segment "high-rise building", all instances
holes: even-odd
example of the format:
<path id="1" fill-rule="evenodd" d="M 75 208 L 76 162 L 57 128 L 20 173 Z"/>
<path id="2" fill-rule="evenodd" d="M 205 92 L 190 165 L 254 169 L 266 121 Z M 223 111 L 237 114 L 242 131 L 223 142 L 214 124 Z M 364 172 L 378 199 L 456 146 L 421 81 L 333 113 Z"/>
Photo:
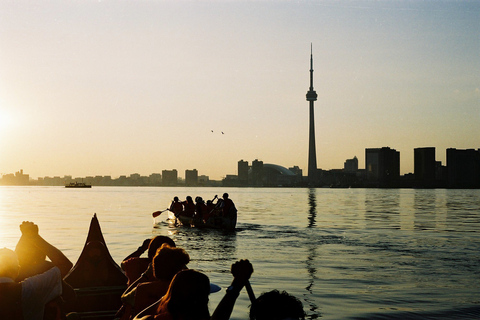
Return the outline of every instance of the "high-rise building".
<path id="1" fill-rule="evenodd" d="M 238 183 L 241 185 L 248 185 L 248 174 L 249 168 L 248 161 L 247 161 L 242 160 L 238 161 Z"/>
<path id="2" fill-rule="evenodd" d="M 252 162 L 252 180 L 251 185 L 256 186 L 262 186 L 263 184 L 264 173 L 263 166 L 263 161 L 258 161 L 260 160 L 256 159 Z"/>
<path id="3" fill-rule="evenodd" d="M 387 147 L 381 148 L 366 148 L 366 155 L 365 167 L 366 175 L 366 183 L 371 186 L 387 187 L 392 186 L 397 183 L 400 177 L 400 153 L 394 149 Z"/>
<path id="4" fill-rule="evenodd" d="M 198 173 L 197 169 L 192 169 L 194 170 L 185 170 L 185 185 L 188 186 L 197 186 L 198 184 Z"/>
<path id="5" fill-rule="evenodd" d="M 314 103 L 317 99 L 317 94 L 314 89 L 313 84 L 313 49 L 311 44 L 310 74 L 310 85 L 309 90 L 306 95 L 306 99 L 309 103 L 309 141 L 308 164 L 308 180 L 311 185 L 317 182 L 317 171 L 316 150 L 315 137 L 314 114 Z"/>
<path id="6" fill-rule="evenodd" d="M 178 173 L 176 169 L 172 169 L 174 170 L 162 170 L 162 185 L 167 186 L 176 186 L 178 181 Z"/>
<path id="7" fill-rule="evenodd" d="M 436 182 L 436 170 L 437 164 L 435 158 L 435 147 L 425 147 L 421 148 L 414 148 L 414 168 L 415 182 L 417 186 L 422 187 L 434 187 Z"/>
<path id="8" fill-rule="evenodd" d="M 453 188 L 480 188 L 480 149 L 476 150 L 472 149 L 461 150 L 452 148 L 448 148 L 446 152 L 447 171 L 448 187 Z"/>

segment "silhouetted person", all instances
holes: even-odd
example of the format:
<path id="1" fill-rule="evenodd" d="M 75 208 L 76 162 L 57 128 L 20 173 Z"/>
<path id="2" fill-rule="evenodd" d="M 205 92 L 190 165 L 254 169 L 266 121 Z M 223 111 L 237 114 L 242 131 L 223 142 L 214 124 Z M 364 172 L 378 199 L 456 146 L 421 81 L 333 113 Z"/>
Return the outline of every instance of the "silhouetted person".
<path id="1" fill-rule="evenodd" d="M 222 197 L 223 199 L 223 205 L 222 203 L 223 209 L 223 215 L 224 217 L 228 217 L 233 211 L 237 211 L 233 202 L 229 197 L 228 193 L 224 193 Z"/>
<path id="2" fill-rule="evenodd" d="M 187 196 L 185 201 L 182 202 L 183 208 L 183 212 L 180 214 L 183 216 L 191 218 L 194 216 L 195 212 L 195 204 L 193 201 L 191 196 Z"/>
<path id="3" fill-rule="evenodd" d="M 14 251 L 5 248 L 0 250 L 0 319 L 19 320 L 43 320 L 45 305 L 62 294 L 62 278 L 69 272 L 73 265 L 63 253 L 43 239 L 38 232 L 38 226 L 31 222 L 24 221 L 20 226 L 22 234 L 22 241 L 25 246 L 33 247 L 40 252 L 35 260 L 38 261 L 43 254 L 49 258 L 53 265 L 44 272 L 27 278 L 20 282 L 15 281 L 19 274 L 20 268 L 18 257 Z"/>
<path id="4" fill-rule="evenodd" d="M 175 247 L 175 242 L 171 238 L 164 236 L 157 236 L 152 239 L 145 239 L 141 246 L 135 251 L 128 256 L 122 261 L 121 266 L 122 270 L 124 270 L 127 277 L 129 286 L 141 276 L 147 269 L 152 260 L 155 255 L 157 250 L 165 243 L 166 243 L 172 247 Z M 153 275 L 150 271 L 149 273 L 145 274 L 142 282 L 153 281 L 154 279 Z M 148 250 L 146 258 L 142 258 L 141 255 Z"/>
<path id="5" fill-rule="evenodd" d="M 50 261 L 46 260 L 46 254 L 43 252 L 38 250 L 36 245 L 25 236 L 22 235 L 19 240 L 14 251 L 17 255 L 20 267 L 19 274 L 17 277 L 16 282 L 20 282 L 30 277 L 43 273 L 56 266 Z M 74 289 L 72 287 L 62 280 L 62 294 L 46 304 L 43 320 L 57 319 L 57 314 L 65 315 L 63 308 L 64 302 L 72 300 L 76 297 Z"/>
<path id="6" fill-rule="evenodd" d="M 252 320 L 280 320 L 284 319 L 295 320 L 305 320 L 305 314 L 302 303 L 300 300 L 284 291 L 280 293 L 277 289 L 272 291 L 264 293 L 253 302 L 250 308 L 249 319 Z"/>
<path id="7" fill-rule="evenodd" d="M 211 286 L 208 277 L 204 274 L 195 270 L 183 270 L 176 274 L 172 281 L 166 294 L 159 301 L 140 313 L 135 319 L 149 320 L 153 319 L 158 320 L 228 320 L 230 316 L 237 298 L 253 272 L 253 268 L 248 260 L 241 260 L 232 265 L 231 271 L 234 278 L 230 286 L 211 317 L 208 308 L 209 295 Z"/>
<path id="8" fill-rule="evenodd" d="M 183 209 L 183 205 L 182 202 L 180 202 L 178 197 L 176 196 L 175 196 L 169 208 L 169 212 L 170 211 L 174 214 L 175 218 L 175 225 L 177 222 L 177 216 L 182 213 Z"/>
<path id="9" fill-rule="evenodd" d="M 207 207 L 203 199 L 203 198 L 198 196 L 195 200 L 196 200 L 195 209 L 196 215 L 195 213 L 195 218 L 199 223 L 203 223 L 204 215 L 206 214 L 207 208 Z"/>
<path id="10" fill-rule="evenodd" d="M 154 281 L 141 283 L 134 288 L 129 287 L 122 296 L 122 301 L 131 305 L 132 307 L 130 313 L 133 316 L 144 309 L 157 301 L 165 295 L 174 276 L 180 271 L 186 269 L 190 259 L 189 255 L 184 249 L 171 247 L 167 244 L 163 244 L 153 259 L 152 264 L 153 272 L 155 279 Z"/>

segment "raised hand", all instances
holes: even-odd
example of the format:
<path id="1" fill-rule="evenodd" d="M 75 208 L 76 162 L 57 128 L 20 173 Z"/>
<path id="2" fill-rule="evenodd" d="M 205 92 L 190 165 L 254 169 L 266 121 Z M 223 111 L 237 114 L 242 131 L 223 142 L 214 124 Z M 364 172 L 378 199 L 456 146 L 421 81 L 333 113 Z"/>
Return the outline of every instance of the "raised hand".
<path id="1" fill-rule="evenodd" d="M 37 236 L 39 231 L 38 226 L 32 222 L 27 221 L 23 221 L 21 225 L 20 224 L 20 229 L 23 235 L 28 237 Z"/>

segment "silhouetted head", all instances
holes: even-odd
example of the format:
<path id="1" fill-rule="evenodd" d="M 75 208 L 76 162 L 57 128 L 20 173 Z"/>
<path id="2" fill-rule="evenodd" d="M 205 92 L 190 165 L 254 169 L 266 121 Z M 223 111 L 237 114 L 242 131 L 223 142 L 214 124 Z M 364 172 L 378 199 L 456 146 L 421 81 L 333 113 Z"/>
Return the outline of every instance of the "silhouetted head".
<path id="1" fill-rule="evenodd" d="M 179 200 L 179 199 L 176 195 L 173 200 L 175 201 L 173 202 L 178 202 Z"/>
<path id="2" fill-rule="evenodd" d="M 162 299 L 157 310 L 159 314 L 168 310 L 174 320 L 180 319 L 185 320 L 206 320 L 210 319 L 210 316 L 208 308 L 208 298 L 210 290 L 210 281 L 206 275 L 195 270 L 190 269 L 188 270 L 184 270 L 177 273 L 170 284 L 168 291 Z"/>
<path id="3" fill-rule="evenodd" d="M 174 241 L 170 238 L 166 236 L 156 236 L 150 241 L 148 249 L 148 257 L 151 261 L 159 248 L 165 243 L 169 245 L 171 247 L 176 247 L 176 245 Z"/>
<path id="4" fill-rule="evenodd" d="M 189 263 L 190 259 L 189 255 L 184 249 L 172 247 L 165 243 L 157 250 L 157 252 L 153 260 L 153 270 L 155 278 L 160 279 L 165 279 L 169 281 L 181 270 L 187 269 L 186 265 Z"/>
<path id="5" fill-rule="evenodd" d="M 224 193 L 222 197 L 224 198 L 222 199 L 228 199 L 229 196 L 228 193 Z"/>
<path id="6" fill-rule="evenodd" d="M 284 291 L 280 293 L 277 289 L 264 293 L 253 302 L 250 308 L 249 316 L 250 320 L 280 320 L 284 319 L 299 320 L 305 319 L 305 314 L 302 302 L 297 298 Z"/>
<path id="7" fill-rule="evenodd" d="M 192 197 L 191 196 L 187 196 L 186 199 L 186 201 L 190 203 L 193 202 Z"/>
<path id="8" fill-rule="evenodd" d="M 0 249 L 0 277 L 6 277 L 15 280 L 18 275 L 20 267 L 17 255 L 14 251 L 6 248 L 2 248 L 4 249 Z"/>

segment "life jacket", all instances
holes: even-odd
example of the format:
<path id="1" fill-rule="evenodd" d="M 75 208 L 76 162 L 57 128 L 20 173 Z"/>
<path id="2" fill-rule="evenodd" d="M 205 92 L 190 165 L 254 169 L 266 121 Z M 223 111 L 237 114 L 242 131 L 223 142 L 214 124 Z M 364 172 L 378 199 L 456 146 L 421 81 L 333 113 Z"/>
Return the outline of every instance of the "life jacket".
<path id="1" fill-rule="evenodd" d="M 0 283 L 0 319 L 17 320 L 23 320 L 22 303 L 22 287 L 21 283 Z"/>

